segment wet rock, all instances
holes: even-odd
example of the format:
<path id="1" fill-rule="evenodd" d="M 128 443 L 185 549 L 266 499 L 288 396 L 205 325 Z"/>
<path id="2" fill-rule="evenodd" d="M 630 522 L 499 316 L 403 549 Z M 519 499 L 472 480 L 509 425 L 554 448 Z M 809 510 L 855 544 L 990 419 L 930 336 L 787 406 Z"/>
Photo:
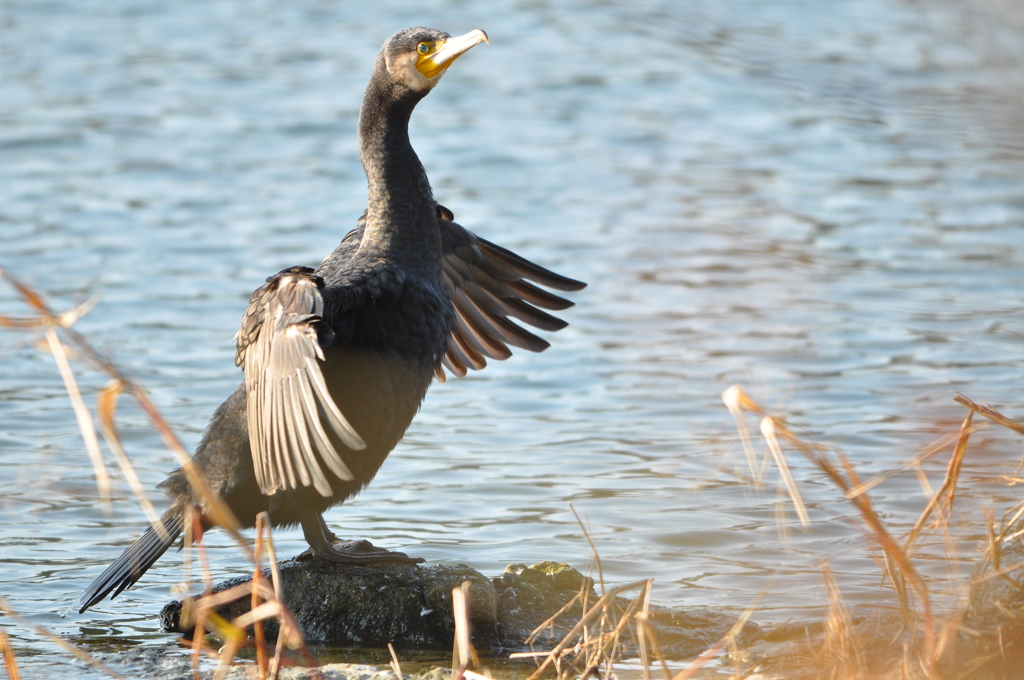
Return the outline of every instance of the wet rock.
<path id="1" fill-rule="evenodd" d="M 593 581 L 566 564 L 545 561 L 532 566 L 510 565 L 502 575 L 492 580 L 463 565 L 439 565 L 425 566 L 390 564 L 366 566 L 342 565 L 315 560 L 282 562 L 279 567 L 285 598 L 307 641 L 381 648 L 390 642 L 400 649 L 451 649 L 454 630 L 451 591 L 465 581 L 470 581 L 470 609 L 474 644 L 480 651 L 523 650 L 531 633 L 559 611 L 565 610 L 543 630 L 537 640 L 538 648 L 548 648 L 562 639 L 588 608 L 598 600 Z M 718 641 L 732 626 L 736 617 L 704 609 L 676 610 L 652 606 L 650 620 L 665 654 L 673 659 L 695 656 Z M 165 629 L 188 634 L 194 625 L 195 601 L 167 604 L 160 615 Z M 222 617 L 232 619 L 249 610 L 248 597 L 217 610 Z M 740 644 L 755 638 L 761 629 L 750 623 L 740 636 Z M 222 583 L 214 589 L 216 593 L 250 580 L 247 576 Z M 276 622 L 268 621 L 265 627 L 268 638 L 276 637 Z M 618 597 L 614 606 L 624 612 L 630 601 Z"/>
<path id="2" fill-rule="evenodd" d="M 451 634 L 455 627 L 452 599 L 452 591 L 466 581 L 471 583 L 469 596 L 471 622 L 474 635 L 477 639 L 495 643 L 499 638 L 498 627 L 498 599 L 495 588 L 491 581 L 478 572 L 464 565 L 448 566 L 439 565 L 434 567 L 424 567 L 419 571 L 429 573 L 429 578 L 424 578 L 424 596 L 427 606 L 435 611 L 446 634 L 447 646 L 450 646 Z"/>
<path id="3" fill-rule="evenodd" d="M 390 642 L 398 648 L 446 649 L 451 647 L 454 627 L 450 590 L 468 579 L 471 583 L 471 622 L 483 642 L 493 639 L 496 619 L 494 589 L 488 578 L 465 566 L 436 565 L 425 567 L 401 564 L 384 564 L 369 566 L 345 565 L 315 559 L 306 561 L 291 560 L 278 564 L 284 596 L 307 641 L 381 648 Z M 195 624 L 194 601 L 167 604 L 159 615 L 166 630 L 189 633 Z M 231 620 L 250 609 L 248 597 L 216 610 L 222 616 Z M 215 586 L 214 593 L 251 581 L 251 577 L 240 577 Z M 269 640 L 277 636 L 277 622 L 267 621 L 265 627 Z"/>
<path id="4" fill-rule="evenodd" d="M 511 643 L 510 647 L 522 646 L 531 633 L 577 596 L 586 585 L 588 603 L 592 605 L 598 598 L 594 590 L 594 582 L 566 564 L 547 561 L 528 567 L 522 564 L 509 565 L 501 576 L 494 579 L 494 584 L 499 600 L 501 637 Z M 539 639 L 539 643 L 548 645 L 559 642 L 584 613 L 581 600 L 568 610 L 550 627 L 543 632 Z"/>

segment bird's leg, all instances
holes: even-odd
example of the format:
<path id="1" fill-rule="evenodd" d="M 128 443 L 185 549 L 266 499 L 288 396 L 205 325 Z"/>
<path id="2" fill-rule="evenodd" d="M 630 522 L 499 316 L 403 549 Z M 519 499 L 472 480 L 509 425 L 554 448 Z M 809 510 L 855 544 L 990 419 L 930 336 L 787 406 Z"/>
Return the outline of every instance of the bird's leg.
<path id="1" fill-rule="evenodd" d="M 328 527 L 320 513 L 311 513 L 302 519 L 301 524 L 304 536 L 310 547 L 303 555 L 312 555 L 329 561 L 346 564 L 401 563 L 415 564 L 425 562 L 422 558 L 410 557 L 404 553 L 391 551 L 373 546 L 370 542 L 365 540 L 351 541 L 340 541 Z"/>
<path id="2" fill-rule="evenodd" d="M 324 537 L 332 544 L 339 541 L 338 537 L 330 530 L 323 517 L 322 514 L 316 514 Z M 312 544 L 307 537 L 307 541 L 312 545 Z M 304 532 L 305 534 L 305 527 Z"/>

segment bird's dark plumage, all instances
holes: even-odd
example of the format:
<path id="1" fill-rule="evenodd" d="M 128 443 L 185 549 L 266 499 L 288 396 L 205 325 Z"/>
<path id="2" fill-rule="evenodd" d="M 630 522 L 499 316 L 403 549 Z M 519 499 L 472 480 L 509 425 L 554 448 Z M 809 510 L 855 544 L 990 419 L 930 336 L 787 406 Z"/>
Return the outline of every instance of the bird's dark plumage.
<path id="1" fill-rule="evenodd" d="M 279 272 L 253 293 L 237 336 L 236 360 L 246 379 L 216 411 L 192 458 L 243 525 L 253 527 L 257 513 L 268 510 L 275 526 L 301 526 L 316 556 L 341 562 L 414 561 L 401 553 L 339 545 L 324 523 L 322 512 L 359 492 L 370 481 L 410 424 L 433 378 L 445 381 L 445 369 L 458 376 L 511 356 L 510 346 L 541 352 L 549 343 L 516 324 L 520 321 L 544 330 L 560 330 L 566 323 L 542 310 L 562 310 L 573 304 L 534 285 L 565 291 L 581 290 L 585 284 L 551 272 L 477 236 L 455 223 L 453 213 L 435 202 L 424 170 L 408 139 L 408 122 L 415 104 L 427 94 L 454 59 L 487 37 L 480 30 L 455 38 L 436 30 L 415 28 L 391 36 L 378 55 L 359 116 L 360 153 L 368 182 L 368 208 L 356 226 L 316 270 L 298 266 Z M 179 469 L 160 485 L 173 500 L 161 520 L 162 530 L 150 528 L 96 579 L 70 608 L 81 611 L 133 584 L 181 535 L 188 509 L 204 507 Z"/>

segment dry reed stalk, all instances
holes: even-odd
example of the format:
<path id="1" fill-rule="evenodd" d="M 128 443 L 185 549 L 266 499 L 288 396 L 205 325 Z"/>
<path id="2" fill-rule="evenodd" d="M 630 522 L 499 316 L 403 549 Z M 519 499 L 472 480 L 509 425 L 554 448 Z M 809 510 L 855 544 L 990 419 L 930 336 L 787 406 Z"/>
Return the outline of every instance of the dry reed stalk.
<path id="1" fill-rule="evenodd" d="M 550 666 L 560 659 L 563 651 L 569 649 L 588 623 L 605 612 L 608 605 L 619 594 L 626 591 L 642 587 L 648 581 L 644 580 L 631 583 L 608 590 L 590 609 L 586 611 L 575 625 L 553 649 L 546 654 L 544 660 L 535 672 L 527 680 L 536 680 Z"/>
<path id="2" fill-rule="evenodd" d="M 1024 500 L 1005 513 L 1003 517 L 1003 529 L 1000 533 L 1001 541 L 1009 541 L 1023 534 L 1024 530 L 1018 531 L 1011 534 L 1007 533 L 1017 522 L 1024 514 Z M 1007 516 L 1011 517 L 1007 520 Z"/>
<path id="3" fill-rule="evenodd" d="M 250 609 L 254 610 L 258 607 L 260 598 L 259 587 L 262 576 L 261 566 L 263 555 L 265 551 L 263 513 L 256 518 L 256 541 L 254 551 L 254 569 L 252 581 L 250 604 Z M 268 662 L 266 655 L 264 630 L 261 619 L 254 622 L 254 632 L 257 660 L 257 670 L 258 680 L 265 680 L 267 676 Z"/>
<path id="4" fill-rule="evenodd" d="M 45 336 L 62 378 L 74 412 L 87 452 L 92 463 L 101 501 L 106 512 L 111 512 L 111 480 L 103 460 L 91 415 L 83 400 L 69 362 L 65 348 L 59 338 L 55 329 L 51 326 L 46 329 Z"/>
<path id="5" fill-rule="evenodd" d="M 621 641 L 622 632 L 627 630 L 628 625 L 634 622 L 640 598 L 635 598 L 624 612 L 618 612 L 618 607 L 614 599 L 610 600 L 600 613 L 598 630 L 584 639 L 582 643 L 577 643 L 571 652 L 575 658 L 564 671 L 559 670 L 559 678 L 569 678 L 575 671 L 583 676 L 593 674 L 600 675 L 598 671 L 603 664 L 606 674 L 612 674 L 622 646 Z M 611 619 L 617 616 L 619 620 L 613 625 Z M 605 633 L 605 627 L 611 628 Z M 580 670 L 581 660 L 583 668 Z"/>
<path id="6" fill-rule="evenodd" d="M 892 557 L 886 552 L 883 549 L 880 553 L 882 571 L 892 585 L 897 597 L 904 625 L 908 625 L 913 619 L 910 593 L 908 592 L 906 579 L 903 578 Z M 872 556 L 876 559 L 876 563 L 879 561 L 875 550 L 872 550 Z"/>
<path id="7" fill-rule="evenodd" d="M 0 627 L 0 652 L 3 656 L 5 669 L 9 680 L 20 680 L 20 674 L 14 652 L 8 636 L 4 630 Z"/>
<path id="8" fill-rule="evenodd" d="M 955 641 L 958 634 L 979 635 L 963 626 L 966 610 L 961 608 L 941 620 L 933 616 L 929 588 L 912 563 L 910 556 L 930 521 L 944 536 L 947 555 L 954 556 L 957 550 L 950 527 L 958 485 L 970 435 L 988 425 L 972 423 L 974 413 L 1024 435 L 1024 427 L 988 406 L 981 406 L 959 394 L 955 400 L 970 409 L 957 434 L 946 436 L 922 451 L 899 470 L 878 475 L 868 482 L 861 483 L 854 468 L 844 456 L 837 454 L 838 464 L 832 462 L 821 448 L 811 445 L 797 437 L 775 418 L 768 428 L 762 420 L 762 431 L 777 462 L 781 459 L 778 439 L 785 440 L 821 469 L 854 505 L 864 525 L 865 533 L 877 546 L 882 564 L 898 595 L 906 623 L 919 621 L 923 629 L 922 651 L 916 652 L 911 644 L 905 644 L 902 676 L 916 678 L 921 671 L 928 677 L 936 677 L 942 674 L 937 664 L 955 664 Z M 902 540 L 902 546 L 897 545 L 872 506 L 866 492 L 895 474 L 915 467 L 923 476 L 922 462 L 940 451 L 954 441 L 956 442 L 941 485 L 934 492 L 922 476 L 922 487 L 930 498 L 914 526 Z M 859 649 L 833 576 L 826 566 L 823 570 L 829 590 L 830 604 L 826 622 L 826 647 L 837 662 L 832 671 L 845 678 L 866 677 L 867 668 L 863 651 Z M 1002 578 L 1023 592 L 1024 585 L 1014 582 L 1008 575 L 1023 565 L 1001 566 L 1001 544 L 1024 533 L 1012 530 L 1024 514 L 1023 502 L 1004 513 L 1001 529 L 996 531 L 994 519 L 989 519 L 989 546 L 986 553 L 994 568 L 992 572 L 971 582 L 976 585 L 990 578 Z M 723 397 L 733 414 L 746 410 L 763 416 L 764 410 L 743 393 L 741 388 L 733 387 Z M 912 611 L 909 591 L 913 592 L 921 609 L 920 614 Z M 798 497 L 790 490 L 790 495 L 799 512 Z M 741 426 L 740 435 L 746 449 L 748 445 Z M 981 668 L 977 661 L 969 667 Z"/>
<path id="9" fill-rule="evenodd" d="M 638 639 L 638 644 L 643 658 L 646 658 L 646 650 L 649 645 L 663 671 L 666 680 L 672 680 L 672 676 L 661 648 L 656 632 L 650 622 L 650 596 L 653 584 L 653 578 L 644 590 L 642 610 L 635 616 Z M 647 669 L 649 664 L 644 660 L 644 676 L 646 680 L 648 676 Z"/>
<path id="10" fill-rule="evenodd" d="M 827 561 L 822 561 L 820 568 L 828 595 L 828 606 L 825 622 L 825 634 L 823 644 L 823 655 L 831 659 L 831 676 L 850 680 L 867 677 L 868 669 L 863 650 L 857 642 L 851 618 L 845 606 L 833 573 L 829 567 Z"/>
<path id="11" fill-rule="evenodd" d="M 465 670 L 463 674 L 464 680 L 492 680 L 494 679 L 484 674 L 477 673 L 471 670 Z"/>
<path id="12" fill-rule="evenodd" d="M 966 610 L 962 608 L 954 613 L 952 617 L 944 620 L 941 625 L 935 654 L 937 659 L 943 659 L 946 667 L 956 667 L 956 638 L 961 633 L 977 637 L 978 633 L 963 626 L 963 619 L 966 614 Z M 952 655 L 947 657 L 947 650 L 951 650 Z"/>
<path id="13" fill-rule="evenodd" d="M 775 461 L 802 525 L 809 526 L 810 520 L 798 488 L 783 454 L 777 433 L 779 424 L 778 419 L 766 415 L 760 422 L 760 428 Z"/>
<path id="14" fill-rule="evenodd" d="M 29 318 L 15 318 L 0 314 L 0 327 L 26 330 L 30 329 L 43 330 L 49 351 L 53 355 L 67 392 L 97 479 L 97 487 L 105 508 L 110 508 L 110 477 L 102 458 L 92 418 L 83 400 L 68 359 L 70 351 L 59 338 L 58 329 L 68 337 L 81 355 L 101 365 L 110 364 L 70 327 L 97 303 L 96 297 L 64 313 L 58 314 L 51 311 L 39 294 L 0 268 L 0 278 L 6 278 L 19 293 L 28 306 L 35 311 L 36 316 Z M 14 614 L 0 597 L 0 605 L 10 616 L 24 625 L 33 629 L 84 661 L 114 677 L 122 677 L 84 651 L 38 626 L 33 626 Z"/>
<path id="15" fill-rule="evenodd" d="M 212 579 L 204 546 L 202 542 L 203 531 L 200 513 L 194 508 L 190 507 L 187 511 L 185 524 L 191 528 L 191 536 L 200 567 L 204 587 L 207 592 L 212 591 Z M 209 608 L 197 607 L 195 614 L 195 622 L 191 650 L 191 666 L 194 680 L 200 680 L 199 671 L 200 656 L 205 643 L 206 621 L 210 613 Z"/>
<path id="16" fill-rule="evenodd" d="M 962 430 L 957 433 L 950 433 L 941 437 L 921 450 L 907 462 L 889 471 L 881 473 L 871 479 L 851 488 L 847 495 L 848 499 L 865 492 L 869 491 L 880 484 L 892 478 L 913 468 L 920 468 L 920 464 L 942 452 L 951 444 L 958 441 L 964 434 Z M 969 435 L 987 428 L 989 423 L 973 424 L 966 433 Z"/>
<path id="17" fill-rule="evenodd" d="M 727 647 L 734 649 L 738 648 L 736 640 L 765 596 L 762 592 L 745 610 L 725 635 L 714 645 L 710 647 L 692 661 L 690 665 L 674 676 L 671 680 L 687 680 L 723 650 Z"/>
<path id="18" fill-rule="evenodd" d="M 962 395 L 958 394 L 954 399 L 971 411 L 980 415 L 993 422 L 1020 434 L 1024 435 L 1024 426 L 1008 418 L 989 406 L 982 406 Z M 1002 522 L 1003 528 L 998 533 L 998 537 L 993 544 L 993 549 L 996 544 L 1006 542 L 1024 534 L 1024 530 L 1009 533 L 1012 528 L 1024 514 L 1024 502 L 1020 502 L 1004 513 Z M 1024 457 L 1015 470 L 1014 476 L 1003 477 L 1011 486 L 1024 482 L 1024 479 L 1017 477 L 1024 463 Z"/>
<path id="19" fill-rule="evenodd" d="M 387 645 L 391 657 L 390 666 L 395 674 L 397 680 L 404 680 L 404 676 L 402 672 L 400 663 L 396 652 L 392 644 L 390 641 Z"/>
<path id="20" fill-rule="evenodd" d="M 903 550 L 908 554 L 912 553 L 914 545 L 922 529 L 936 508 L 940 509 L 940 521 L 948 518 L 952 512 L 954 503 L 956 487 L 969 437 L 972 431 L 973 412 L 969 412 L 961 426 L 956 446 L 948 464 L 946 473 L 938 491 L 933 494 L 904 543 Z"/>
<path id="21" fill-rule="evenodd" d="M 936 662 L 936 643 L 930 594 L 927 584 L 917 571 L 907 555 L 889 533 L 875 511 L 854 469 L 842 454 L 837 454 L 838 466 L 829 459 L 821 448 L 806 442 L 792 433 L 781 419 L 770 416 L 738 386 L 731 386 L 722 397 L 740 406 L 740 416 L 744 410 L 762 416 L 762 433 L 769 433 L 778 442 L 779 438 L 786 441 L 823 472 L 854 506 L 865 526 L 865 534 L 877 544 L 889 566 L 889 576 L 898 592 L 900 580 L 905 579 L 906 583 L 915 594 L 923 610 L 920 617 L 924 631 L 925 658 L 928 665 Z M 771 419 L 767 427 L 764 419 Z M 858 488 L 858 493 L 851 492 Z"/>
<path id="22" fill-rule="evenodd" d="M 599 583 L 601 587 L 601 593 L 604 594 L 604 585 L 603 568 L 599 554 L 595 544 L 593 541 L 587 528 L 577 513 L 572 503 L 570 501 L 568 505 L 581 529 L 594 555 L 595 562 L 598 569 L 599 579 Z"/>
<path id="23" fill-rule="evenodd" d="M 553 626 L 556 620 L 576 603 L 585 600 L 587 592 L 590 586 L 589 579 L 584 579 L 579 593 L 550 617 L 538 626 L 525 641 L 532 649 L 534 644 L 544 630 L 549 628 L 553 631 Z M 509 658 L 524 658 L 532 656 L 543 656 L 548 652 L 530 652 L 528 653 L 513 653 Z M 582 610 L 586 611 L 586 605 L 582 604 Z"/>
<path id="24" fill-rule="evenodd" d="M 584 679 L 593 675 L 600 678 L 602 669 L 605 675 L 611 677 L 625 647 L 624 636 L 631 636 L 639 654 L 644 680 L 649 680 L 649 669 L 652 664 L 652 653 L 660 665 L 666 680 L 671 680 L 671 674 L 650 621 L 650 597 L 654 580 L 639 581 L 609 590 L 604 582 L 600 555 L 586 525 L 570 502 L 570 507 L 592 551 L 600 578 L 601 596 L 593 605 L 589 605 L 588 598 L 593 582 L 589 579 L 584 580 L 578 593 L 557 612 L 538 626 L 527 639 L 527 644 L 533 645 L 544 631 L 550 629 L 559 618 L 579 602 L 583 613 L 572 628 L 553 649 L 546 652 L 533 651 L 510 654 L 510 658 L 532 658 L 542 660 L 529 680 L 534 680 L 553 666 L 557 679 L 564 680 L 574 676 Z M 620 608 L 616 598 L 622 593 L 637 588 L 641 591 L 624 609 Z M 562 662 L 569 657 L 573 658 L 566 666 Z"/>
<path id="25" fill-rule="evenodd" d="M 742 414 L 743 410 L 749 410 L 760 407 L 748 397 L 742 389 L 735 385 L 727 389 L 722 395 L 722 399 L 730 413 L 734 417 L 755 487 L 759 487 L 762 482 L 762 474 L 765 468 L 763 464 L 758 468 L 756 453 L 753 446 L 750 433 Z"/>
<path id="26" fill-rule="evenodd" d="M 242 631 L 250 625 L 255 626 L 271 618 L 277 618 L 279 627 L 274 656 L 270 659 L 266 677 L 276 680 L 282 666 L 283 652 L 286 645 L 290 650 L 298 650 L 315 678 L 320 678 L 315 659 L 302 637 L 300 629 L 285 601 L 274 547 L 271 521 L 268 512 L 260 512 L 256 518 L 258 537 L 262 537 L 262 550 L 266 551 L 271 573 L 270 582 L 258 568 L 250 584 L 242 584 L 218 593 L 211 593 L 201 598 L 201 606 L 213 616 L 213 609 L 240 599 L 248 593 L 251 599 L 256 596 L 264 600 L 262 604 L 241 615 L 232 621 L 221 624 L 229 627 L 229 635 L 234 635 L 233 628 Z"/>
<path id="27" fill-rule="evenodd" d="M 588 628 L 584 627 L 582 649 L 584 653 L 585 667 L 582 673 L 584 677 L 597 673 L 597 668 L 603 663 L 606 669 L 606 674 L 610 674 L 616 659 L 615 650 L 619 648 L 621 633 L 631 621 L 635 624 L 634 640 L 641 655 L 644 678 L 648 680 L 648 665 L 646 641 L 644 635 L 643 624 L 638 621 L 634 612 L 640 599 L 647 603 L 643 611 L 649 614 L 649 597 L 653 579 L 645 583 L 641 596 L 630 604 L 610 633 L 605 634 L 605 628 L 612 625 L 609 617 L 617 607 L 614 600 L 609 600 L 609 605 L 602 614 L 596 634 Z M 602 596 L 606 592 L 602 563 L 599 552 L 586 525 L 570 502 L 568 504 L 593 554 L 599 577 L 599 582 Z M 585 580 L 580 589 L 585 599 L 589 591 Z M 571 665 L 567 672 L 575 670 L 580 658 L 578 653 L 577 658 Z"/>
<path id="28" fill-rule="evenodd" d="M 642 625 L 645 629 L 647 638 L 654 654 L 664 674 L 666 680 L 672 680 L 672 675 L 661 647 L 655 629 L 650 623 L 649 612 L 642 612 L 643 618 L 637 617 L 638 625 Z"/>
<path id="29" fill-rule="evenodd" d="M 257 521 L 267 527 L 266 550 L 271 573 L 271 578 L 275 599 L 284 602 L 283 590 L 272 535 L 272 524 L 268 513 L 262 511 L 257 517 Z M 275 646 L 275 653 L 270 662 L 268 670 L 271 680 L 276 680 L 281 667 L 284 644 L 290 637 L 282 634 L 285 622 L 298 633 L 298 628 L 291 616 L 290 610 L 285 609 Z M 305 649 L 305 644 L 299 633 L 299 639 Z M 311 656 L 307 647 L 304 654 Z"/>
<path id="30" fill-rule="evenodd" d="M 1003 532 L 997 532 L 995 528 L 995 518 L 989 510 L 985 512 L 986 521 L 988 545 L 984 553 L 988 564 L 992 567 L 984 575 L 974 579 L 973 584 L 978 585 L 992 579 L 1000 578 L 1017 590 L 1024 593 L 1024 586 L 1011 578 L 1009 574 L 1024 567 L 1024 561 L 1007 565 L 1002 565 L 1002 542 L 1001 538 Z"/>
<path id="31" fill-rule="evenodd" d="M 194 616 L 193 653 L 198 654 L 200 650 L 219 659 L 217 678 L 225 673 L 238 650 L 247 639 L 245 631 L 249 626 L 262 630 L 262 622 L 275 617 L 280 621 L 275 655 L 262 671 L 258 661 L 257 671 L 272 679 L 276 678 L 281 668 L 281 657 L 285 644 L 290 649 L 299 649 L 308 665 L 315 666 L 316 662 L 303 640 L 298 626 L 283 600 L 273 547 L 268 514 L 264 512 L 257 516 L 258 538 L 263 537 L 259 552 L 266 551 L 271 561 L 272 582 L 257 568 L 251 583 L 238 585 L 217 593 L 212 592 L 212 583 L 207 579 L 207 594 L 197 600 L 186 601 L 191 607 L 187 613 L 183 602 L 182 621 L 187 628 L 189 619 Z M 218 608 L 248 596 L 252 608 L 228 622 L 214 611 Z M 200 642 L 207 625 L 225 641 L 222 649 L 216 653 Z M 205 568 L 207 563 L 203 552 L 201 558 Z M 314 675 L 319 677 L 319 673 L 314 670 Z"/>
<path id="32" fill-rule="evenodd" d="M 36 313 L 36 318 L 20 319 L 1 317 L 0 326 L 12 328 L 41 328 L 45 330 L 51 350 L 54 352 L 66 386 L 69 384 L 61 361 L 68 356 L 61 341 L 54 343 L 48 338 L 59 329 L 80 356 L 121 384 L 134 398 L 177 460 L 193 489 L 202 501 L 205 513 L 217 524 L 233 535 L 240 546 L 251 555 L 246 542 L 239 532 L 239 525 L 230 510 L 213 490 L 202 471 L 195 465 L 175 434 L 141 385 L 132 380 L 109 358 L 97 350 L 71 326 L 87 309 L 84 305 L 59 315 L 50 309 L 40 295 L 15 277 L 0 269 L 0 278 L 6 278 Z M 96 438 L 91 417 L 81 418 L 75 398 L 70 391 L 84 439 L 89 437 L 88 431 L 92 428 L 92 438 Z"/>
<path id="33" fill-rule="evenodd" d="M 286 644 L 290 650 L 298 650 L 308 667 L 311 667 L 314 678 L 321 678 L 320 672 L 316 669 L 317 662 L 304 640 L 297 622 L 286 604 L 273 542 L 272 525 L 269 513 L 264 511 L 257 515 L 257 522 L 266 528 L 265 545 L 270 566 L 272 592 L 262 597 L 269 600 L 272 593 L 273 600 L 280 605 L 279 625 L 275 655 L 271 662 L 269 670 L 271 680 L 276 680 L 281 666 L 283 649 Z M 266 580 L 260 572 L 260 588 L 266 587 Z"/>
<path id="34" fill-rule="evenodd" d="M 71 349 L 60 340 L 58 329 L 67 338 L 78 359 L 87 361 L 113 379 L 97 397 L 97 412 L 104 437 L 154 529 L 165 535 L 165 531 L 120 442 L 115 422 L 117 400 L 122 392 L 128 391 L 177 459 L 192 489 L 200 499 L 205 514 L 216 524 L 227 530 L 255 567 L 252 587 L 245 592 L 250 595 L 251 611 L 234 622 L 226 622 L 212 611 L 212 604 L 197 606 L 194 611 L 196 622 L 192 645 L 192 672 L 197 680 L 200 652 L 217 655 L 202 642 L 208 621 L 226 639 L 216 676 L 222 677 L 244 639 L 245 626 L 253 624 L 258 643 L 258 666 L 261 677 L 277 678 L 284 643 L 293 649 L 301 649 L 307 661 L 315 665 L 315 660 L 302 640 L 297 624 L 283 601 L 268 517 L 257 518 L 257 550 L 264 548 L 262 526 L 267 528 L 265 546 L 271 562 L 273 589 L 266 585 L 259 568 L 261 553 L 253 551 L 241 535 L 238 521 L 185 450 L 142 386 L 128 378 L 113 361 L 95 349 L 71 326 L 96 304 L 96 297 L 62 314 L 53 312 L 38 293 L 0 268 L 0 278 L 6 278 L 35 313 L 36 317 L 18 318 L 0 315 L 0 327 L 25 330 L 32 329 L 43 330 L 50 352 L 55 358 L 93 465 L 101 498 L 109 508 L 110 477 L 103 462 L 91 415 L 83 400 L 68 359 Z M 212 578 L 204 547 L 201 542 L 202 530 L 197 509 L 191 509 L 185 524 L 186 548 L 195 546 L 201 562 L 204 583 L 208 592 L 212 592 Z M 268 670 L 265 657 L 260 662 L 262 621 L 272 617 L 281 620 L 277 648 Z M 60 641 L 82 659 L 88 657 L 86 653 Z M 185 563 L 187 588 L 189 562 L 187 550 Z M 258 596 L 268 601 L 257 606 Z M 182 616 L 187 615 L 184 602 Z"/>
<path id="35" fill-rule="evenodd" d="M 141 482 L 122 446 L 116 430 L 115 420 L 117 401 L 123 389 L 123 383 L 115 379 L 102 389 L 97 397 L 97 412 L 101 426 L 101 431 L 110 450 L 114 453 L 120 468 L 153 528 L 161 538 L 166 538 L 166 531 Z"/>
<path id="36" fill-rule="evenodd" d="M 453 611 L 455 627 L 453 639 L 453 680 L 462 680 L 471 662 L 479 665 L 479 659 L 471 642 L 470 607 L 470 581 L 464 581 L 459 587 L 452 590 Z"/>
<path id="37" fill-rule="evenodd" d="M 862 494 L 853 501 L 863 520 L 870 530 L 869 535 L 878 543 L 880 548 L 886 556 L 899 569 L 891 571 L 890 576 L 894 583 L 903 578 L 917 596 L 922 608 L 921 619 L 923 624 L 926 661 L 930 672 L 932 665 L 938 661 L 935 654 L 936 644 L 930 594 L 927 584 L 917 571 L 907 554 L 899 547 L 875 512 L 866 493 Z M 845 456 L 838 455 L 850 480 L 854 484 L 860 483 L 853 468 Z M 833 479 L 838 483 L 844 482 L 836 470 Z"/>
<path id="38" fill-rule="evenodd" d="M 1024 425 L 1010 419 L 1003 415 L 998 411 L 988 406 L 980 405 L 961 394 L 959 394 L 953 399 L 958 403 L 975 412 L 989 420 L 1018 433 L 1024 436 Z M 1021 470 L 1021 465 L 1024 465 L 1024 459 L 1018 467 L 1017 472 Z"/>
<path id="39" fill-rule="evenodd" d="M 587 669 L 595 669 L 603 663 L 606 676 L 613 674 L 614 665 L 623 649 L 621 638 L 624 632 L 631 633 L 642 658 L 647 659 L 647 648 L 641 646 L 642 633 L 640 633 L 636 618 L 642 607 L 642 602 L 653 584 L 653 580 L 648 579 L 642 587 L 641 594 L 631 602 L 627 608 L 618 615 L 618 621 L 612 630 L 596 638 L 585 648 L 588 652 L 585 658 Z M 612 625 L 610 620 L 618 609 L 616 601 L 612 599 L 602 615 L 603 625 Z M 645 660 L 643 672 L 647 677 L 647 665 Z M 576 668 L 578 662 L 574 662 L 570 668 L 571 671 Z"/>

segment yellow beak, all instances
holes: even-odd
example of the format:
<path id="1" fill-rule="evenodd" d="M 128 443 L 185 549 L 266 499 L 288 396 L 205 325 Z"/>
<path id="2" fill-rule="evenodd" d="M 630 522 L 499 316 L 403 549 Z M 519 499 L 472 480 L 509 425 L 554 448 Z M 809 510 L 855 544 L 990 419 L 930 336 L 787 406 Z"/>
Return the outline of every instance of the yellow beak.
<path id="1" fill-rule="evenodd" d="M 484 31 L 477 29 L 461 36 L 450 38 L 442 43 L 438 44 L 436 49 L 432 53 L 418 57 L 417 68 L 427 79 L 433 79 L 442 73 L 460 56 L 473 47 L 483 42 L 489 43 L 488 37 Z"/>

